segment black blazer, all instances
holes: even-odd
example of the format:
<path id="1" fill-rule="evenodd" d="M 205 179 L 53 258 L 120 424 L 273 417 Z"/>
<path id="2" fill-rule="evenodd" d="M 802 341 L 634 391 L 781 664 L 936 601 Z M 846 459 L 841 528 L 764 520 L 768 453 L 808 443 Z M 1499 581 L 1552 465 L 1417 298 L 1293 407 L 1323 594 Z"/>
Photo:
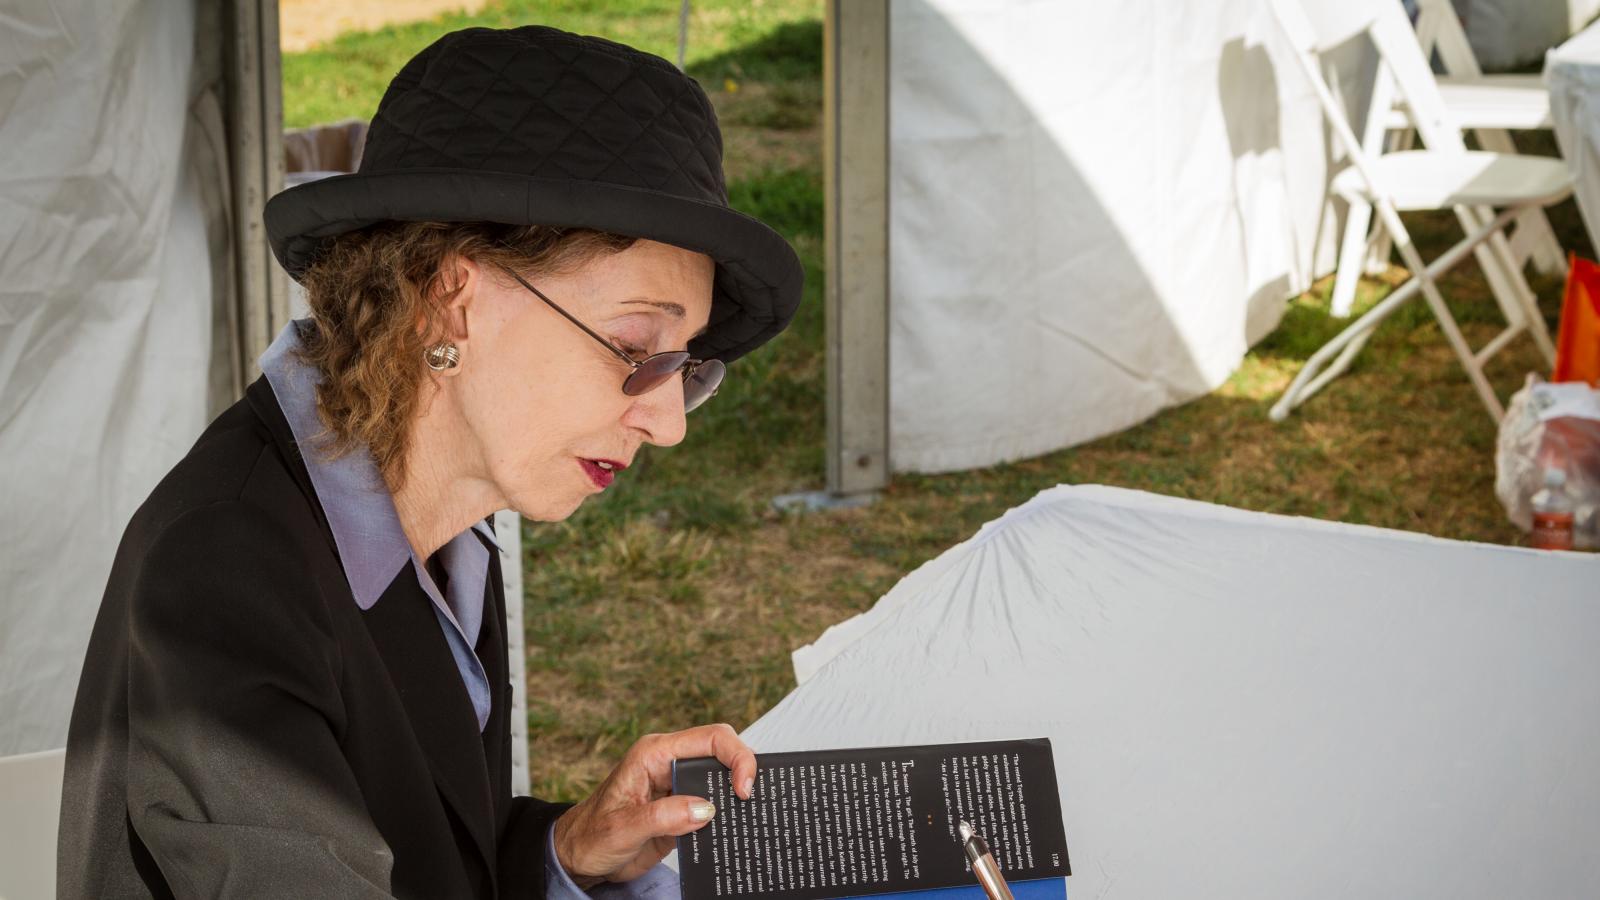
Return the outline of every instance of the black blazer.
<path id="1" fill-rule="evenodd" d="M 545 832 L 564 806 L 511 795 L 510 686 L 507 674 L 503 587 L 497 553 L 492 553 L 484 619 L 476 650 L 496 691 L 483 733 L 434 612 L 409 562 L 370 611 L 362 612 L 352 597 L 332 535 L 271 386 L 259 378 L 242 399 L 218 418 L 136 512 L 122 538 L 90 642 L 70 724 L 58 852 L 58 892 L 62 898 L 183 897 L 544 897 Z"/>

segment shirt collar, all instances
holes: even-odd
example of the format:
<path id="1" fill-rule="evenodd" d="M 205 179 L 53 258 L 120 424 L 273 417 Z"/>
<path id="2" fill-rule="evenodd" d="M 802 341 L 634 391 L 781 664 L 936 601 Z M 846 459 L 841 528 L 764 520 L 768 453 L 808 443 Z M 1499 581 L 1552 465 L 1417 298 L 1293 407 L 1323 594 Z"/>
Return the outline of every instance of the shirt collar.
<path id="1" fill-rule="evenodd" d="M 326 433 L 316 411 L 315 389 L 320 379 L 314 368 L 304 363 L 297 354 L 303 348 L 298 329 L 313 327 L 307 318 L 287 325 L 260 360 L 260 367 L 275 395 L 304 460 L 315 491 L 328 520 L 344 571 L 359 608 L 370 610 L 413 554 L 390 494 L 368 452 L 362 446 L 331 460 L 320 448 L 317 438 Z M 471 551 L 461 540 L 476 542 L 469 533 L 475 531 L 498 551 L 492 527 L 482 520 L 447 543 L 443 560 L 448 567 Z M 415 562 L 420 578 L 427 586 L 433 585 L 420 561 Z M 446 593 L 455 594 L 453 583 Z M 459 604 L 450 603 L 453 612 Z"/>

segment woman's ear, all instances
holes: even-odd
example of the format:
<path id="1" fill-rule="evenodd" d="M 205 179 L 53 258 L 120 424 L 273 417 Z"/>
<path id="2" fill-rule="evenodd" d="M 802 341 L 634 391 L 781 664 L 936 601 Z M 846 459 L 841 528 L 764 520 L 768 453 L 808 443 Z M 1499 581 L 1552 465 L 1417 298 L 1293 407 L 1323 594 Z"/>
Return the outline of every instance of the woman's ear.
<path id="1" fill-rule="evenodd" d="M 425 360 L 437 376 L 446 377 L 458 374 L 460 361 L 469 354 L 467 312 L 483 285 L 481 267 L 474 261 L 457 254 L 450 254 L 442 260 L 426 301 L 430 309 L 419 311 L 416 329 L 426 346 Z"/>
<path id="2" fill-rule="evenodd" d="M 452 253 L 442 262 L 441 297 L 443 330 L 447 339 L 460 343 L 469 339 L 467 312 L 484 286 L 483 269 L 477 261 Z"/>

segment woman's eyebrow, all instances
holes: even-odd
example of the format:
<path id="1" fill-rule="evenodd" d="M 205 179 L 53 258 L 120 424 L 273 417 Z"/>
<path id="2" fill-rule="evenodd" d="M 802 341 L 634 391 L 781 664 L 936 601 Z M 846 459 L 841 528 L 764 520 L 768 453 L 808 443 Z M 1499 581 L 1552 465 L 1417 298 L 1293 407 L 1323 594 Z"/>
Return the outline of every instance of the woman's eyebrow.
<path id="1" fill-rule="evenodd" d="M 663 301 L 646 298 L 639 298 L 620 301 L 624 304 L 638 304 L 654 306 L 680 319 L 686 317 L 686 310 L 684 306 L 678 303 L 670 301 Z M 690 337 L 693 338 L 698 337 L 706 332 L 707 327 L 703 327 Z"/>

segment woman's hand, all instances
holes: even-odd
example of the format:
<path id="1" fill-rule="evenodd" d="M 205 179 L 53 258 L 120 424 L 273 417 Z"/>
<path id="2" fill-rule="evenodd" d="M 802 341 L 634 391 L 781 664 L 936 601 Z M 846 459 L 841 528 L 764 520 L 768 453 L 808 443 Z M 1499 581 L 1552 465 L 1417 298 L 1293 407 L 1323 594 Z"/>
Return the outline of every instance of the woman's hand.
<path id="1" fill-rule="evenodd" d="M 716 812 L 712 804 L 702 798 L 671 795 L 671 762 L 676 759 L 714 756 L 731 769 L 735 794 L 742 799 L 750 799 L 756 772 L 756 756 L 728 724 L 716 724 L 668 734 L 645 736 L 636 742 L 592 795 L 560 816 L 554 824 L 554 844 L 560 864 L 579 886 L 585 889 L 602 881 L 627 881 L 642 875 L 673 849 L 675 837 L 702 828 Z"/>

